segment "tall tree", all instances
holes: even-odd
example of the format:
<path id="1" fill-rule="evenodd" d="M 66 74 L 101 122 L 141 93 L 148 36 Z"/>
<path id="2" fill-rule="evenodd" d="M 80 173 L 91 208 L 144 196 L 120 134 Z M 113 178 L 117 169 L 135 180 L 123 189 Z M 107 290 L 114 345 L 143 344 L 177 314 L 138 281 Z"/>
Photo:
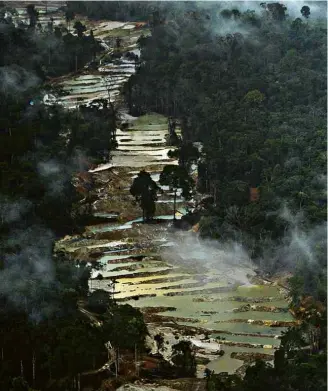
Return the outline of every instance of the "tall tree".
<path id="1" fill-rule="evenodd" d="M 36 26 L 39 14 L 37 10 L 36 9 L 34 4 L 29 4 L 27 7 L 27 13 L 29 17 L 30 20 L 29 25 L 30 28 L 34 29 Z"/>
<path id="2" fill-rule="evenodd" d="M 196 370 L 196 364 L 195 353 L 193 352 L 191 342 L 187 341 L 180 341 L 180 342 L 172 346 L 172 361 L 176 368 L 177 376 L 182 377 L 191 377 L 195 376 Z"/>
<path id="3" fill-rule="evenodd" d="M 195 146 L 194 146 L 192 142 L 183 142 L 178 148 L 174 150 L 170 150 L 167 155 L 171 158 L 176 158 L 176 156 L 179 160 L 179 164 L 188 172 L 190 171 L 191 164 L 196 163 L 200 157 L 199 149 Z"/>
<path id="4" fill-rule="evenodd" d="M 159 183 L 164 186 L 169 186 L 170 189 L 174 191 L 174 200 L 173 219 L 176 220 L 176 205 L 177 195 L 178 189 L 181 189 L 181 194 L 185 199 L 189 199 L 191 195 L 192 185 L 193 187 L 193 181 L 190 177 L 186 169 L 180 166 L 174 165 L 166 165 L 160 175 Z"/>
<path id="5" fill-rule="evenodd" d="M 65 13 L 65 17 L 67 25 L 67 28 L 70 33 L 70 24 L 73 19 L 74 21 L 75 15 L 75 13 L 71 10 L 68 9 Z"/>
<path id="6" fill-rule="evenodd" d="M 143 220 L 144 222 L 152 219 L 155 213 L 156 205 L 155 207 L 155 202 L 157 199 L 157 193 L 160 189 L 157 185 L 155 181 L 153 181 L 150 174 L 144 170 L 141 170 L 133 182 L 130 189 L 130 193 L 134 196 L 136 200 L 139 204 L 142 209 L 143 213 Z"/>
<path id="7" fill-rule="evenodd" d="M 303 17 L 308 18 L 309 18 L 310 14 L 310 7 L 308 6 L 303 6 L 300 11 Z"/>
<path id="8" fill-rule="evenodd" d="M 75 31 L 79 38 L 82 38 L 83 36 L 83 34 L 86 30 L 85 24 L 84 26 L 80 21 L 76 21 L 73 27 Z"/>

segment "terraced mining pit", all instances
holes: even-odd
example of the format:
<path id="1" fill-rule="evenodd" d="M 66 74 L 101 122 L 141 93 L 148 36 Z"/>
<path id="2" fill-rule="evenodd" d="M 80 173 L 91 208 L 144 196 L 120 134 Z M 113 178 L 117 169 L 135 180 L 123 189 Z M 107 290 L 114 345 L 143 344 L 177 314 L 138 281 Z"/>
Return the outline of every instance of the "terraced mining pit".
<path id="1" fill-rule="evenodd" d="M 113 157 L 111 168 L 101 167 L 92 174 L 109 181 L 95 207 L 95 214 L 106 216 L 106 213 L 112 217 L 110 222 L 86 227 L 86 240 L 72 242 L 68 240 L 57 243 L 69 251 L 91 253 L 96 251 L 96 256 L 89 262 L 98 261 L 104 266 L 101 271 L 95 270 L 90 283 L 90 289 L 101 289 L 112 291 L 110 279 L 116 278 L 114 297 L 117 301 L 127 303 L 142 309 L 152 335 L 163 333 L 167 350 L 161 353 L 169 359 L 171 345 L 177 343 L 177 339 L 190 339 L 197 351 L 198 363 L 198 376 L 202 377 L 205 366 L 218 372 L 225 371 L 232 373 L 242 366 L 253 355 L 261 355 L 272 359 L 274 351 L 279 345 L 279 335 L 293 319 L 287 308 L 287 303 L 278 287 L 269 284 L 257 285 L 242 285 L 234 279 L 237 272 L 233 266 L 225 272 L 182 264 L 165 260 L 165 248 L 174 249 L 169 228 L 172 221 L 173 206 L 168 188 L 164 190 L 157 205 L 158 224 L 142 224 L 139 207 L 135 205 L 129 191 L 129 185 L 138 171 L 143 168 L 151 172 L 154 180 L 158 182 L 160 168 L 165 157 L 165 153 L 158 157 L 158 166 L 154 165 L 154 156 L 150 144 L 148 149 L 134 150 L 136 155 L 130 153 L 126 144 L 131 143 L 135 148 L 140 144 L 146 144 L 153 127 L 162 141 L 162 151 L 166 150 L 165 137 L 167 130 L 166 120 L 160 116 L 152 115 L 137 119 L 125 130 L 117 133 L 119 146 Z M 184 240 L 185 231 L 178 231 L 173 234 L 177 240 Z M 184 201 L 179 195 L 178 210 L 183 213 Z M 255 274 L 251 269 L 242 271 L 250 276 Z M 154 341 L 149 340 L 149 344 L 157 353 Z M 96 279 L 99 272 L 104 276 L 103 280 Z M 111 187 L 112 178 L 116 178 L 116 185 Z M 219 356 L 216 352 L 221 349 L 225 355 Z M 192 327 L 198 331 L 193 336 Z M 205 333 L 208 340 L 204 343 Z M 112 221 L 115 214 L 117 221 Z M 118 178 L 123 182 L 121 187 Z"/>
<path id="2" fill-rule="evenodd" d="M 156 218 L 152 224 L 142 224 L 141 212 L 128 191 L 136 174 L 143 168 L 151 173 L 153 179 L 158 182 L 160 172 L 165 164 L 179 164 L 176 160 L 169 159 L 167 155 L 170 146 L 166 145 L 167 121 L 165 117 L 153 113 L 137 118 L 129 116 L 121 103 L 120 93 L 122 85 L 135 71 L 135 63 L 127 58 L 126 53 L 132 51 L 138 55 L 137 40 L 140 35 L 150 33 L 144 28 L 136 28 L 136 24 L 104 21 L 90 21 L 80 18 L 101 42 L 106 50 L 99 59 L 101 63 L 97 69 L 91 69 L 87 66 L 77 74 L 69 75 L 52 81 L 53 85 L 60 85 L 68 93 L 56 100 L 68 109 L 96 98 L 110 98 L 121 111 L 121 116 L 128 126 L 117 130 L 118 149 L 113 153 L 111 161 L 88 172 L 96 182 L 94 190 L 98 199 L 93 203 L 94 220 L 81 237 L 65 237 L 57 243 L 56 247 L 69 252 L 78 259 L 85 259 L 91 263 L 98 261 L 102 264 L 102 271 L 94 270 L 90 283 L 91 290 L 100 288 L 112 292 L 117 300 L 141 308 L 144 312 L 151 336 L 163 332 L 166 348 L 160 353 L 169 360 L 171 348 L 179 339 L 189 339 L 197 350 L 198 366 L 198 376 L 202 378 L 205 365 L 217 372 L 235 372 L 255 354 L 271 359 L 275 350 L 279 345 L 279 335 L 294 320 L 287 309 L 287 302 L 278 287 L 269 283 L 257 285 L 243 284 L 234 277 L 241 272 L 250 276 L 255 274 L 249 266 L 229 267 L 222 271 L 186 263 L 179 263 L 179 259 L 166 259 L 164 248 L 171 248 L 172 255 L 176 244 L 172 242 L 173 194 L 165 186 L 157 202 Z M 115 61 L 111 55 L 113 51 L 113 37 L 122 37 L 121 58 Z M 185 203 L 179 191 L 176 219 L 185 213 Z M 173 235 L 177 243 L 184 241 L 185 232 L 176 231 Z M 57 12 L 54 24 L 65 23 L 64 13 Z M 157 349 L 154 339 L 150 337 L 148 343 L 155 354 Z M 46 103 L 51 104 L 54 100 L 51 94 L 45 97 Z M 103 280 L 96 279 L 99 272 L 104 276 Z M 110 283 L 115 278 L 115 291 Z M 222 357 L 216 353 L 221 350 L 225 351 Z"/>

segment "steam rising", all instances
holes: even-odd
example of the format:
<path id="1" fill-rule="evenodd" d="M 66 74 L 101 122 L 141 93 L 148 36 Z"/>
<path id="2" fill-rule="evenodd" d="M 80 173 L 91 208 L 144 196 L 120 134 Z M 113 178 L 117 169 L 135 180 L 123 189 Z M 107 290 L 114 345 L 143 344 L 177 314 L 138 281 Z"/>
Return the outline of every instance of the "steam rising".
<path id="1" fill-rule="evenodd" d="M 269 239 L 261 243 L 263 252 L 262 257 L 252 261 L 245 247 L 240 243 L 232 241 L 223 242 L 207 239 L 201 239 L 191 232 L 187 232 L 182 236 L 173 235 L 168 238 L 173 247 L 163 247 L 162 254 L 163 258 L 174 265 L 180 266 L 194 272 L 203 274 L 214 272 L 221 274 L 223 280 L 244 285 L 250 285 L 248 277 L 255 274 L 254 270 L 258 265 L 262 272 L 274 273 L 278 271 L 289 271 L 293 272 L 300 267 L 312 270 L 315 274 L 324 273 L 326 268 L 327 246 L 327 222 L 307 229 L 305 223 L 305 217 L 301 211 L 295 215 L 285 206 L 277 213 L 290 225 L 279 242 L 275 242 Z M 304 275 L 305 282 L 310 276 Z"/>
<path id="2" fill-rule="evenodd" d="M 179 239 L 176 235 L 168 238 L 175 246 L 164 248 L 162 255 L 169 262 L 204 274 L 213 271 L 217 272 L 222 275 L 223 280 L 227 280 L 233 283 L 238 283 L 244 285 L 249 285 L 248 275 L 254 274 L 253 269 L 254 267 L 246 251 L 241 244 L 235 242 L 223 243 L 214 240 L 206 239 L 200 239 L 194 234 L 189 232 Z"/>

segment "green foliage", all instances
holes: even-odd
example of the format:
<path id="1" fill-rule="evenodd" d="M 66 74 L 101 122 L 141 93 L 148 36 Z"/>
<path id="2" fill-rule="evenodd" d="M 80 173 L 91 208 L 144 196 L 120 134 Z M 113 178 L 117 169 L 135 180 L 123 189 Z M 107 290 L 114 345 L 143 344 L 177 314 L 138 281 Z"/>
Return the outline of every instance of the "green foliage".
<path id="1" fill-rule="evenodd" d="M 87 306 L 90 311 L 95 312 L 101 314 L 105 313 L 109 307 L 113 304 L 111 299 L 109 293 L 103 290 L 99 289 L 97 289 L 90 294 L 88 298 L 88 302 Z"/>
<path id="2" fill-rule="evenodd" d="M 189 175 L 187 170 L 184 167 L 176 165 L 166 165 L 160 175 L 159 183 L 163 186 L 169 186 L 170 190 L 174 190 L 174 208 L 173 215 L 175 220 L 176 207 L 176 203 L 177 193 L 178 189 L 181 189 L 181 193 L 183 197 L 187 200 L 191 198 L 191 191 L 193 186 L 193 182 Z"/>
<path id="3" fill-rule="evenodd" d="M 81 110 L 68 112 L 57 106 L 48 107 L 40 103 L 33 106 L 27 105 L 32 96 L 37 94 L 35 90 L 28 90 L 17 97 L 3 95 L 0 106 L 0 127 L 2 131 L 0 150 L 1 178 L 2 187 L 1 192 L 8 197 L 23 198 L 38 204 L 38 208 L 30 211 L 48 225 L 57 234 L 64 234 L 70 232 L 74 226 L 72 215 L 72 205 L 80 199 L 72 183 L 72 177 L 76 172 L 85 170 L 92 161 L 99 162 L 108 157 L 109 153 L 115 146 L 116 113 L 104 103 L 102 111 L 96 103 L 89 109 L 81 108 Z M 89 142 L 96 134 L 98 141 L 97 145 Z M 29 121 L 23 120 L 28 115 Z"/>
<path id="4" fill-rule="evenodd" d="M 310 7 L 308 6 L 303 6 L 300 11 L 303 17 L 308 18 L 309 18 L 311 12 L 310 11 Z"/>
<path id="5" fill-rule="evenodd" d="M 143 220 L 148 221 L 152 219 L 155 213 L 155 209 L 156 207 L 155 202 L 157 199 L 157 193 L 160 189 L 157 185 L 152 179 L 150 174 L 142 169 L 132 183 L 130 190 L 131 195 L 135 197 L 136 200 L 139 204 L 142 209 L 143 213 Z"/>
<path id="6" fill-rule="evenodd" d="M 82 38 L 83 37 L 83 33 L 86 31 L 86 27 L 79 21 L 76 21 L 73 27 L 75 30 L 75 31 L 79 38 Z"/>
<path id="7" fill-rule="evenodd" d="M 250 10 L 238 15 L 238 23 L 245 33 L 225 34 L 225 29 L 215 28 L 222 23 L 231 23 L 231 30 L 236 26 L 232 22 L 233 12 L 229 10 L 220 10 L 209 19 L 199 17 L 197 23 L 183 12 L 176 12 L 175 21 L 170 20 L 153 28 L 151 36 L 140 40 L 141 52 L 141 63 L 131 85 L 129 98 L 135 107 L 168 115 L 178 120 L 181 126 L 183 143 L 177 151 L 169 153 L 171 157 L 179 157 L 181 165 L 188 168 L 188 157 L 192 154 L 183 150 L 194 142 L 202 142 L 203 146 L 198 173 L 198 190 L 213 196 L 216 205 L 202 221 L 203 227 L 202 234 L 228 239 L 245 238 L 244 244 L 255 258 L 260 259 L 269 243 L 279 247 L 287 227 L 282 222 L 278 211 L 284 203 L 293 215 L 302 212 L 306 223 L 300 228 L 307 232 L 314 226 L 326 221 L 326 186 L 323 182 L 326 175 L 326 135 L 323 131 L 326 125 L 326 62 L 322 53 L 326 51 L 326 27 L 319 22 L 309 23 L 287 18 L 288 9 L 280 3 L 263 4 L 263 15 L 259 16 Z M 257 188 L 259 200 L 251 201 L 250 188 Z M 152 88 L 155 82 L 158 88 Z"/>
<path id="8" fill-rule="evenodd" d="M 179 163 L 182 167 L 188 171 L 189 171 L 192 163 L 197 163 L 198 160 L 200 156 L 200 154 L 197 147 L 195 146 L 190 142 L 185 142 L 179 146 L 176 150 L 170 150 L 167 155 L 171 158 L 179 157 Z"/>
<path id="9" fill-rule="evenodd" d="M 147 328 L 144 321 L 142 313 L 138 309 L 131 306 L 131 305 L 126 304 L 125 305 L 115 306 L 111 307 L 104 316 L 104 332 L 114 346 L 125 349 L 134 349 L 136 345 L 139 349 L 143 349 L 146 335 L 148 334 Z"/>
<path id="10" fill-rule="evenodd" d="M 244 100 L 246 104 L 253 105 L 253 106 L 261 104 L 265 99 L 265 97 L 263 93 L 262 93 L 258 90 L 252 90 L 254 91 L 250 91 L 245 95 Z"/>
<path id="11" fill-rule="evenodd" d="M 286 391 L 313 391 L 318 390 L 323 391 L 326 387 L 326 354 L 310 355 L 300 353 L 293 357 L 293 359 L 288 360 L 280 355 L 280 363 L 274 367 L 261 361 L 257 361 L 253 366 L 249 367 L 243 380 L 234 375 L 221 374 L 217 375 L 211 374 L 208 378 L 206 388 L 207 391 L 259 391 L 264 390 L 273 391 L 277 390 Z"/>
<path id="12" fill-rule="evenodd" d="M 43 30 L 40 26 L 36 31 L 36 27 L 39 16 L 37 11 L 34 5 L 28 5 L 27 10 L 30 22 L 28 26 L 22 23 L 16 27 L 10 19 L 6 16 L 5 12 L 0 12 L 0 24 L 5 27 L 0 31 L 0 37 L 2 50 L 0 58 L 0 66 L 10 66 L 14 64 L 17 66 L 36 73 L 41 80 L 45 80 L 48 77 L 56 77 L 76 70 L 76 66 L 79 68 L 83 67 L 88 61 L 92 60 L 95 54 L 101 52 L 103 49 L 99 42 L 95 40 L 93 36 L 82 36 L 86 28 L 80 22 L 76 22 L 76 29 L 78 36 L 74 36 L 69 32 L 64 35 L 58 26 L 53 29 L 53 21 L 49 22 L 48 27 Z M 73 17 L 72 13 L 68 12 L 66 18 L 69 30 L 69 24 Z"/>
<path id="13" fill-rule="evenodd" d="M 20 375 L 21 365 L 24 372 L 24 381 L 17 380 L 14 384 L 33 384 L 33 374 L 31 365 L 33 356 L 36 364 L 35 377 L 35 386 L 44 389 L 49 379 L 56 381 L 65 376 L 73 377 L 80 371 L 92 368 L 94 364 L 100 365 L 104 360 L 105 349 L 103 345 L 105 341 L 100 329 L 90 325 L 89 321 L 84 320 L 77 309 L 77 303 L 80 297 L 77 271 L 70 262 L 56 264 L 56 280 L 45 283 L 38 282 L 37 286 L 31 283 L 28 292 L 37 289 L 32 302 L 31 293 L 26 295 L 27 305 L 34 308 L 28 308 L 26 313 L 16 304 L 1 295 L 1 335 L 0 342 L 2 354 L 2 364 L 0 376 L 0 389 L 9 389 L 10 379 Z M 13 384 L 15 390 L 19 387 Z"/>
<path id="14" fill-rule="evenodd" d="M 12 387 L 10 391 L 29 391 L 29 387 L 27 382 L 21 377 L 17 377 L 13 379 L 12 383 Z"/>
<path id="15" fill-rule="evenodd" d="M 228 375 L 225 373 L 217 374 L 217 375 L 213 373 L 209 373 L 207 377 L 206 391 L 214 391 L 219 390 L 226 391 L 235 390 L 233 391 L 242 390 L 241 385 L 242 382 L 240 378 L 236 375 Z"/>
<path id="16" fill-rule="evenodd" d="M 176 193 L 177 189 L 180 188 L 182 189 L 182 196 L 187 199 L 191 198 L 190 197 L 190 193 L 192 188 L 193 181 L 189 176 L 187 171 L 183 167 L 176 165 L 166 165 L 160 175 L 160 179 L 159 181 L 161 185 L 167 186 Z"/>
<path id="17" fill-rule="evenodd" d="M 241 242 L 265 271 L 272 271 L 284 264 L 296 273 L 289 283 L 293 307 L 297 308 L 308 294 L 326 308 L 326 249 L 315 227 L 325 232 L 326 220 L 326 138 L 326 76 L 326 25 L 320 21 L 306 23 L 299 18 L 293 20 L 288 17 L 288 6 L 278 3 L 262 3 L 263 12 L 261 16 L 251 10 L 241 13 L 218 8 L 207 19 L 194 12 L 177 12 L 173 21 L 168 17 L 165 24 L 159 22 L 163 15 L 152 25 L 152 35 L 139 40 L 141 51 L 141 62 L 137 72 L 129 84 L 128 102 L 136 112 L 151 111 L 171 116 L 180 122 L 184 143 L 202 142 L 203 146 L 199 168 L 198 189 L 213 197 L 214 205 L 207 206 L 200 219 L 200 234 L 226 241 L 232 240 Z M 318 379 L 318 389 L 324 390 L 326 374 L 322 364 L 325 359 L 325 311 L 313 308 L 311 313 L 305 312 L 306 326 L 289 330 L 283 338 L 281 349 L 276 355 L 274 368 L 260 361 L 248 370 L 243 382 L 228 375 L 209 375 L 208 390 L 316 390 L 314 378 Z M 303 220 L 296 223 L 283 219 L 281 211 L 282 204 L 286 206 L 292 215 L 303 215 Z M 179 157 L 181 165 L 186 167 L 182 147 L 170 153 L 170 157 Z M 244 33 L 226 34 L 221 25 L 228 25 L 232 30 L 236 27 L 234 19 L 238 19 L 238 29 Z M 284 250 L 288 234 L 293 247 L 290 255 Z M 300 10 L 303 17 L 307 20 L 311 11 L 306 5 Z M 250 189 L 257 189 L 259 200 L 250 199 Z M 175 185 L 171 171 L 164 182 Z M 281 258 L 290 256 L 293 261 L 289 263 Z"/>
<path id="18" fill-rule="evenodd" d="M 121 1 L 101 2 L 83 1 L 67 2 L 67 9 L 79 14 L 85 15 L 92 19 L 99 20 L 105 19 L 123 21 L 142 21 L 140 22 L 149 21 L 150 26 L 156 25 L 167 17 L 173 17 L 178 12 L 191 10 L 200 11 L 196 4 L 190 3 L 184 3 L 182 7 L 180 3 L 176 4 L 172 3 L 152 1 L 143 2 L 127 1 L 123 3 Z"/>
<path id="19" fill-rule="evenodd" d="M 86 298 L 89 292 L 88 283 L 91 269 L 82 262 L 72 262 L 67 255 L 60 253 L 53 254 L 54 242 L 57 237 L 79 231 L 79 216 L 73 213 L 81 197 L 77 192 L 72 180 L 75 174 L 86 170 L 92 162 L 102 161 L 115 146 L 116 114 L 112 107 L 105 102 L 96 102 L 88 109 L 82 107 L 78 110 L 66 111 L 60 106 L 45 106 L 41 100 L 50 87 L 41 85 L 47 76 L 57 76 L 75 69 L 75 56 L 78 56 L 77 66 L 83 66 L 101 47 L 92 37 L 74 37 L 70 34 L 63 35 L 58 28 L 53 29 L 52 21 L 46 30 L 35 28 L 38 16 L 34 5 L 30 5 L 28 11 L 30 20 L 29 27 L 22 25 L 16 27 L 1 9 L 0 104 L 0 177 L 1 182 L 0 213 L 0 265 L 1 273 L 0 316 L 0 347 L 1 353 L 0 390 L 30 390 L 29 385 L 41 389 L 65 390 L 73 389 L 79 372 L 101 367 L 108 356 L 104 344 L 107 340 L 101 328 L 94 327 L 79 310 L 80 300 Z M 36 368 L 33 379 L 33 361 Z"/>
<path id="20" fill-rule="evenodd" d="M 172 346 L 172 361 L 175 366 L 174 371 L 175 369 L 177 377 L 194 377 L 196 372 L 196 364 L 195 355 L 192 349 L 192 344 L 188 341 L 180 341 L 180 342 Z"/>
<path id="21" fill-rule="evenodd" d="M 200 234 L 226 240 L 239 240 L 261 259 L 261 244 L 280 245 L 287 226 L 276 213 L 283 200 L 293 213 L 303 212 L 305 232 L 326 220 L 326 189 L 322 182 L 326 175 L 326 58 L 326 27 L 311 22 L 309 6 L 301 8 L 303 19 L 289 20 L 285 6 L 278 3 L 264 4 L 262 17 L 251 10 L 243 13 L 218 7 L 212 12 L 202 12 L 197 4 L 180 5 L 171 3 L 69 2 L 66 9 L 67 33 L 50 22 L 44 31 L 38 27 L 38 13 L 33 5 L 28 5 L 29 25 L 15 26 L 6 14 L 6 7 L 0 9 L 1 73 L 0 97 L 1 239 L 1 270 L 8 279 L 2 283 L 19 282 L 19 290 L 14 283 L 9 295 L 0 295 L 0 347 L 1 351 L 0 390 L 28 390 L 28 383 L 40 389 L 73 390 L 79 373 L 101 367 L 108 358 L 104 343 L 110 340 L 115 347 L 126 349 L 143 348 L 147 331 L 141 312 L 128 305 L 118 306 L 109 299 L 108 292 L 98 291 L 89 296 L 89 307 L 102 313 L 103 326 L 96 326 L 79 311 L 81 298 L 87 298 L 90 270 L 82 262 L 77 269 L 66 257 L 50 254 L 54 238 L 48 238 L 42 230 L 30 230 L 34 225 L 50 228 L 55 237 L 72 232 L 76 227 L 71 208 L 79 199 L 71 180 L 73 173 L 80 169 L 81 151 L 98 163 L 115 147 L 116 112 L 106 100 L 95 101 L 92 107 L 67 112 L 58 107 L 44 107 L 41 97 L 47 89 L 40 89 L 40 82 L 81 68 L 103 49 L 92 34 L 86 36 L 83 24 L 77 21 L 74 25 L 78 37 L 70 34 L 70 24 L 76 13 L 109 19 L 130 18 L 150 21 L 152 35 L 140 38 L 141 62 L 127 89 L 129 106 L 137 112 L 152 111 L 177 118 L 182 128 L 183 142 L 177 151 L 181 167 L 165 167 L 160 180 L 176 189 L 182 186 L 187 197 L 191 183 L 187 174 L 190 164 L 199 158 L 192 144 L 196 140 L 204 145 L 199 177 L 203 191 L 213 196 L 216 204 L 208 207 L 200 223 Z M 293 307 L 297 308 L 308 294 L 320 302 L 322 309 L 313 306 L 301 315 L 304 322 L 301 328 L 292 328 L 283 336 L 281 348 L 275 356 L 275 367 L 259 362 L 248 369 L 243 382 L 234 376 L 209 374 L 208 389 L 248 391 L 264 390 L 299 391 L 320 391 L 326 389 L 326 258 L 325 248 L 315 237 L 317 246 L 313 254 L 314 264 L 304 263 L 304 252 L 296 255 L 300 265 L 290 283 Z M 157 186 L 148 173 L 141 172 L 131 186 L 131 193 L 139 203 L 147 220 L 154 216 Z M 176 376 L 195 376 L 196 366 L 194 354 L 188 342 L 181 342 L 173 347 Z M 30 273 L 42 257 L 52 265 L 46 273 Z M 225 34 L 221 27 L 231 22 L 248 34 Z M 249 187 L 259 188 L 260 199 L 252 204 L 249 198 Z M 45 242 L 36 253 L 36 237 Z M 37 370 L 33 380 L 33 361 Z M 16 213 L 3 213 L 7 208 Z"/>

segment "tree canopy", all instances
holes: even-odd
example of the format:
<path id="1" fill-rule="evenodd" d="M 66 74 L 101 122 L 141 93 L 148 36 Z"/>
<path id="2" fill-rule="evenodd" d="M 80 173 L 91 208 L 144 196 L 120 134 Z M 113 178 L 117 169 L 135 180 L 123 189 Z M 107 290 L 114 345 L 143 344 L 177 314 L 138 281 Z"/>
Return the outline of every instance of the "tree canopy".
<path id="1" fill-rule="evenodd" d="M 176 219 L 176 207 L 177 193 L 180 188 L 181 194 L 186 200 L 190 199 L 191 195 L 191 191 L 193 186 L 193 182 L 189 175 L 187 171 L 184 167 L 176 165 L 166 165 L 160 175 L 159 183 L 163 186 L 169 186 L 170 190 L 174 190 L 174 203 L 173 218 Z"/>
<path id="2" fill-rule="evenodd" d="M 142 209 L 143 213 L 143 220 L 148 221 L 153 218 L 155 213 L 156 207 L 155 201 L 157 200 L 157 193 L 160 189 L 157 185 L 155 181 L 153 181 L 150 174 L 144 170 L 143 170 L 138 173 L 131 186 L 130 191 L 131 195 L 135 197 L 136 200 L 139 204 Z"/>

